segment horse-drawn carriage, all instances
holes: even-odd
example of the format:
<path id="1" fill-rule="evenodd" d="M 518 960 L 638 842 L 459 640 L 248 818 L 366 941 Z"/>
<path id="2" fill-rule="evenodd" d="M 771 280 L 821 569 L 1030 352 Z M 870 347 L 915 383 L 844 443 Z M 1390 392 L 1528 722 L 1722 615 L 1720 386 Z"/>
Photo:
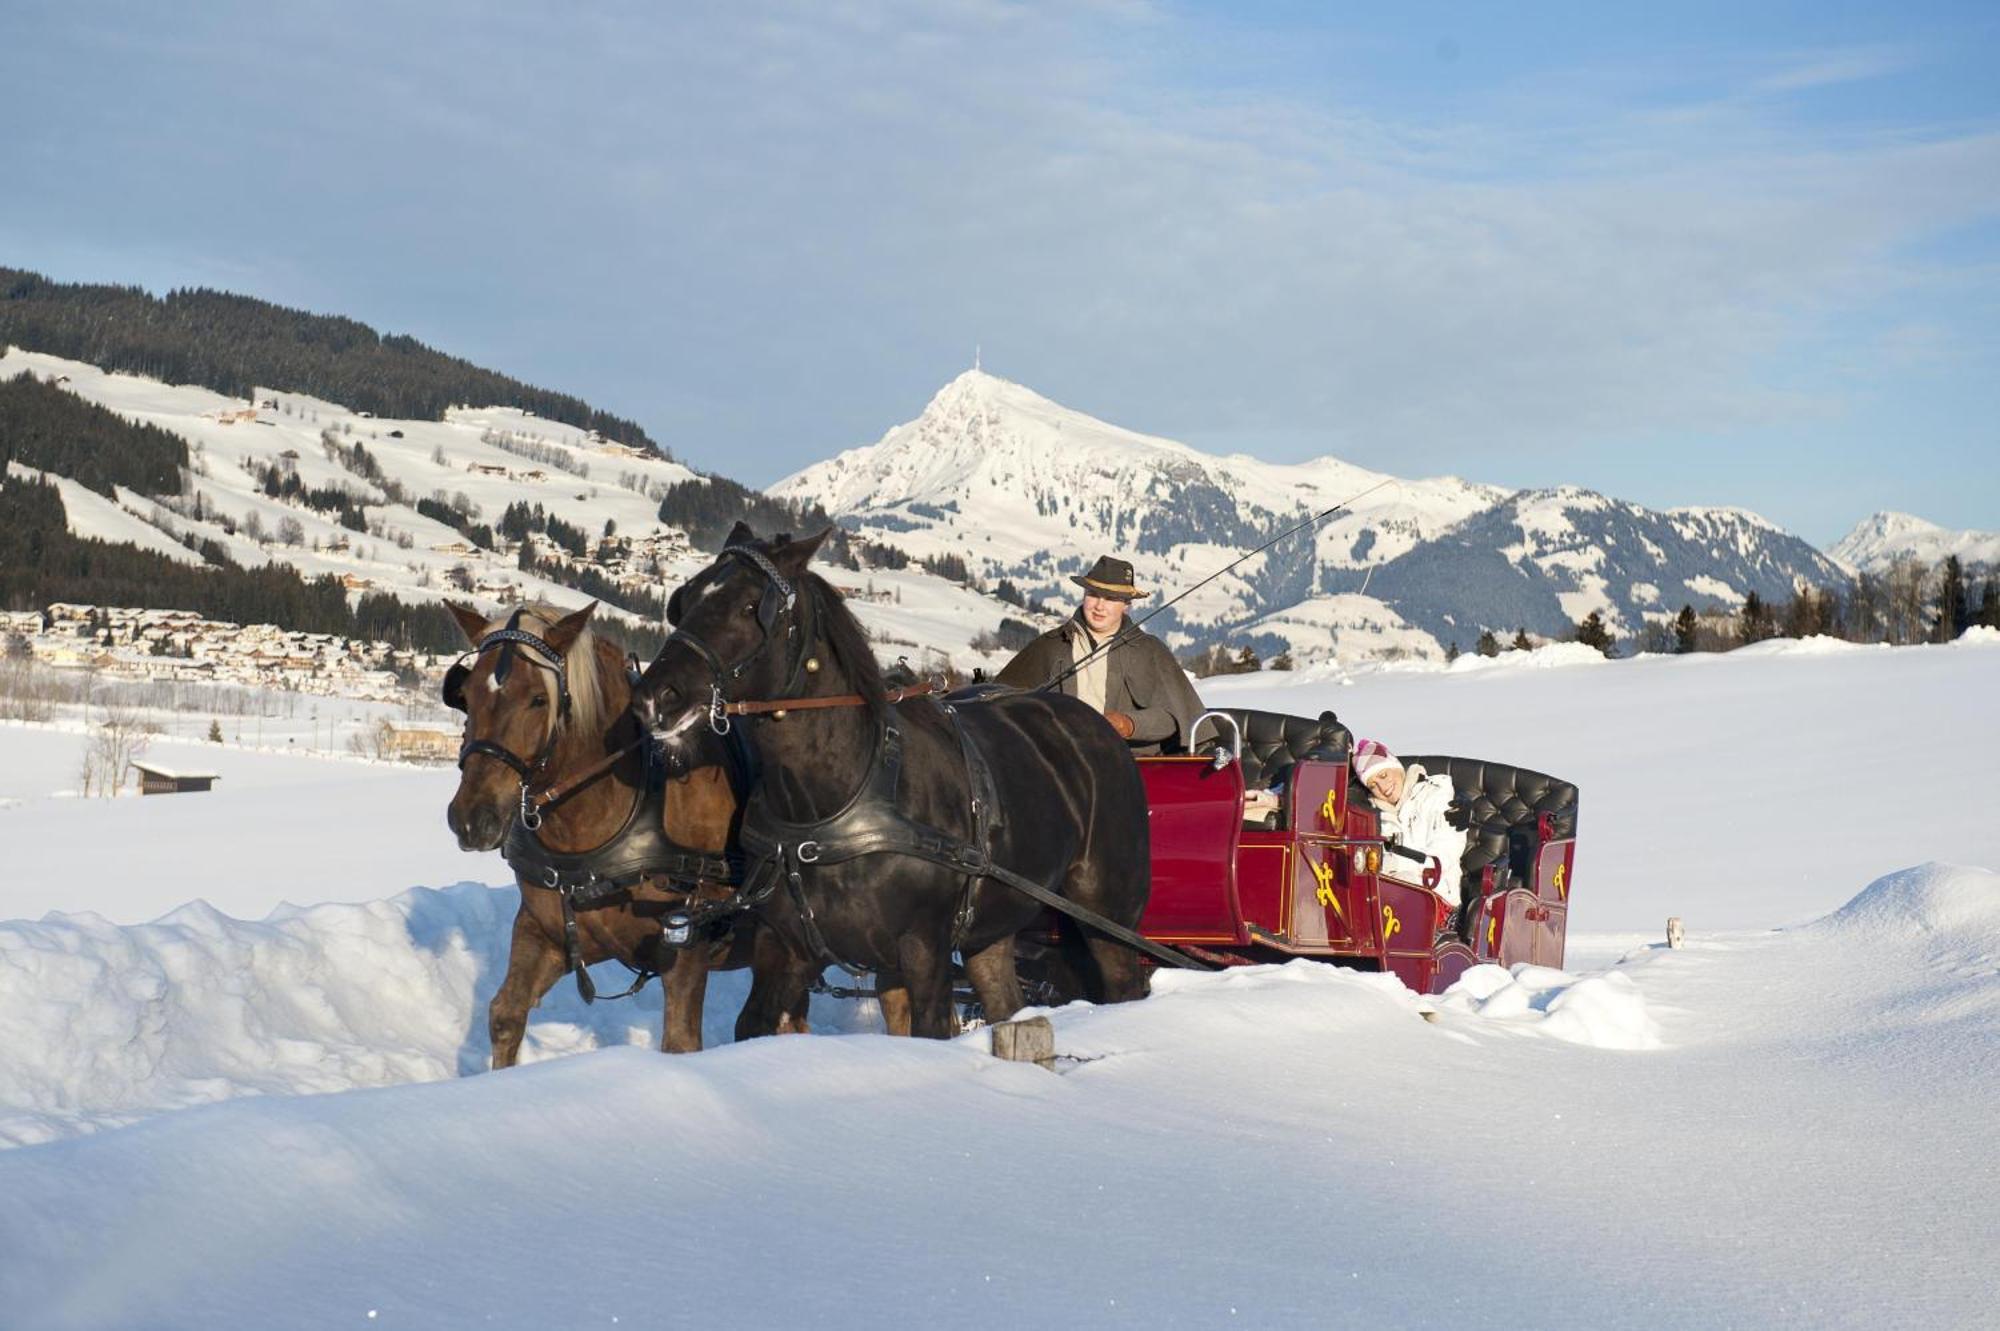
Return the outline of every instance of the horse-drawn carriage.
<path id="1" fill-rule="evenodd" d="M 1465 758 L 1412 756 L 1430 771 L 1449 774 L 1470 821 L 1463 871 L 1465 906 L 1459 919 L 1449 920 L 1432 890 L 1440 866 L 1415 864 L 1380 836 L 1376 813 L 1350 771 L 1351 732 L 1329 711 L 1315 720 L 1262 711 L 1228 710 L 1204 718 L 1226 756 L 1140 758 L 1150 811 L 1152 887 L 1139 932 L 1212 964 L 1235 965 L 1308 957 L 1392 972 L 1417 992 L 1440 992 L 1476 963 L 1561 965 L 1575 846 L 1577 791 L 1573 785 L 1530 770 Z M 1278 791 L 1274 818 L 1245 818 L 1252 791 Z"/>
<path id="2" fill-rule="evenodd" d="M 583 966 L 607 956 L 667 977 L 667 1048 L 699 1048 L 699 996 L 710 965 L 752 964 L 756 977 L 738 1037 L 802 1026 L 806 991 L 830 965 L 873 976 L 892 1030 L 948 1035 L 958 977 L 989 1016 L 1004 1019 L 1032 998 L 1134 999 L 1146 993 L 1145 964 L 1205 969 L 1305 957 L 1393 973 L 1418 992 L 1440 991 L 1476 962 L 1561 964 L 1574 855 L 1576 787 L 1530 770 L 1447 756 L 1415 759 L 1450 778 L 1469 821 L 1461 909 L 1454 919 L 1433 891 L 1441 867 L 1388 842 L 1350 768 L 1351 733 L 1329 712 L 1314 720 L 1256 711 L 1210 711 L 1194 729 L 1193 754 L 1134 760 L 1110 726 L 1077 699 L 1049 692 L 943 696 L 923 688 L 888 689 L 862 632 L 830 585 L 805 569 L 818 541 L 759 541 L 739 526 L 717 562 L 673 597 L 674 636 L 644 675 L 587 632 L 588 613 L 490 624 L 458 610 L 476 651 L 446 679 L 446 698 L 469 714 L 451 823 L 465 849 L 507 848 L 524 893 L 508 974 L 491 1013 L 496 1065 L 512 1060 L 527 1009 L 566 970 L 591 997 Z M 650 821 L 689 852 L 653 871 Z M 678 776 L 662 775 L 661 740 Z"/>

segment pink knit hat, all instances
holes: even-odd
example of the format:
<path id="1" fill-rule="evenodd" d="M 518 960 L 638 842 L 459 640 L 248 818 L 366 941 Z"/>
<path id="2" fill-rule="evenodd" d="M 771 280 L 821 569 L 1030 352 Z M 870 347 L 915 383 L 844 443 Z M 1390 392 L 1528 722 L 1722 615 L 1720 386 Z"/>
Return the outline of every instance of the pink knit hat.
<path id="1" fill-rule="evenodd" d="M 1355 777 L 1365 784 L 1374 773 L 1386 766 L 1397 764 L 1397 760 L 1383 744 L 1373 739 L 1364 739 L 1358 743 L 1353 752 L 1351 761 Z"/>

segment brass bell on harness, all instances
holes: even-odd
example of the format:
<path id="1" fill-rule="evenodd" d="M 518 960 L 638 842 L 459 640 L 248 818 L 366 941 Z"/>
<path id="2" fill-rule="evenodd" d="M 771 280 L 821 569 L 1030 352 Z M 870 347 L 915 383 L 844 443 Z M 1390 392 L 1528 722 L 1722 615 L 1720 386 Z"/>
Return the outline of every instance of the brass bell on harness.
<path id="1" fill-rule="evenodd" d="M 684 912 L 676 911 L 668 914 L 664 920 L 664 942 L 670 947 L 684 947 L 691 939 L 691 918 Z"/>
<path id="2" fill-rule="evenodd" d="M 804 664 L 804 668 L 807 673 L 812 674 L 817 673 L 820 668 L 820 663 L 816 657 L 809 657 Z"/>

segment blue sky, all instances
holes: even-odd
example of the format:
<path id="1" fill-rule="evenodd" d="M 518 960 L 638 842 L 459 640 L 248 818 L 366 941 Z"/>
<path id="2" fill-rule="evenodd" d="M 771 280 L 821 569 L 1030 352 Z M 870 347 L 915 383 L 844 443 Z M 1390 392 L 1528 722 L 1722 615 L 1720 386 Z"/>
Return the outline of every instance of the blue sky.
<path id="1" fill-rule="evenodd" d="M 986 367 L 1103 418 L 1211 448 L 1291 461 L 1326 453 L 1405 474 L 1453 473 L 1505 485 L 1581 484 L 1651 505 L 1739 503 L 1826 544 L 1874 508 L 1903 508 L 1949 526 L 2000 527 L 2000 6 L 1787 4 L 1396 6 L 1100 3 L 503 4 L 110 4 L 8 0 L 0 25 L 0 261 L 68 279 L 216 286 L 362 319 L 634 417 L 688 461 L 760 485 L 908 418 L 983 345 Z"/>

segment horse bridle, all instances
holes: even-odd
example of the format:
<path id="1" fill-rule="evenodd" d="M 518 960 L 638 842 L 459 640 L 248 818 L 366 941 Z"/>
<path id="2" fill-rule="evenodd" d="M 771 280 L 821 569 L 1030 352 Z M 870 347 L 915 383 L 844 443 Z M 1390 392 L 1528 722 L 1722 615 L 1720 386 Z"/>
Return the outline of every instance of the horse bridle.
<path id="1" fill-rule="evenodd" d="M 726 547 L 708 569 L 672 594 L 667 607 L 667 620 L 675 626 L 661 650 L 679 641 L 703 660 L 711 675 L 711 694 L 706 715 L 711 729 L 717 735 L 727 734 L 731 727 L 727 705 L 732 702 L 731 689 L 749 667 L 761 659 L 777 639 L 772 634 L 780 614 L 789 616 L 784 636 L 794 644 L 782 694 L 789 695 L 796 690 L 812 639 L 804 622 L 810 615 L 793 614 L 801 605 L 797 587 L 785 577 L 765 553 L 753 547 L 739 544 Z M 766 583 L 758 604 L 757 615 L 761 636 L 757 644 L 736 662 L 726 662 L 712 646 L 679 624 L 686 592 L 712 579 L 727 558 L 740 558 L 762 573 Z M 805 604 L 809 611 L 813 598 L 809 587 Z"/>
<path id="2" fill-rule="evenodd" d="M 470 757 L 485 756 L 505 764 L 520 777 L 521 822 L 531 831 L 541 826 L 540 810 L 530 798 L 531 787 L 541 778 L 553 756 L 562 726 L 572 709 L 565 660 L 547 641 L 519 627 L 520 611 L 516 610 L 505 627 L 486 635 L 447 671 L 440 691 L 443 702 L 456 710 L 467 711 L 464 689 L 477 659 L 491 649 L 501 651 L 492 676 L 496 684 L 505 682 L 519 647 L 535 654 L 555 674 L 558 699 L 544 742 L 533 760 L 526 760 L 491 739 L 468 737 L 462 741 L 456 764 L 462 772 Z"/>

